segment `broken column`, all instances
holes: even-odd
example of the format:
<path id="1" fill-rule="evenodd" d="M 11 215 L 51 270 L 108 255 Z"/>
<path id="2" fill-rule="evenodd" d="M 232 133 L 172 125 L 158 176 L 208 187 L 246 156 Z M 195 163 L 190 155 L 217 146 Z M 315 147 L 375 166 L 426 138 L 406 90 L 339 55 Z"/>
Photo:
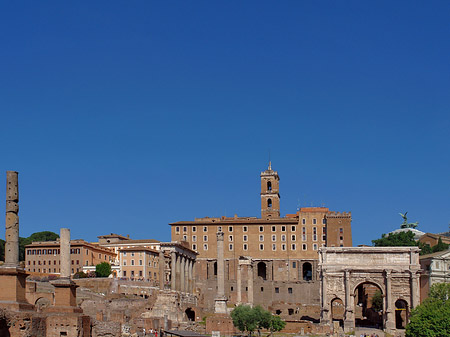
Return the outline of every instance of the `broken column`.
<path id="1" fill-rule="evenodd" d="M 53 312 L 82 313 L 82 309 L 76 306 L 76 289 L 78 286 L 70 279 L 71 273 L 71 264 L 70 241 L 70 230 L 66 228 L 60 228 L 60 279 L 51 282 L 55 289 L 55 298 L 54 306 L 47 308 L 46 311 Z"/>
<path id="2" fill-rule="evenodd" d="M 225 288 L 224 283 L 225 279 L 224 264 L 224 233 L 220 230 L 217 234 L 217 295 L 215 301 L 215 313 L 227 314 L 227 299 L 225 295 Z"/>
<path id="3" fill-rule="evenodd" d="M 20 268 L 19 261 L 19 216 L 18 218 L 19 207 L 18 172 L 14 171 L 7 171 L 6 192 L 6 199 L 5 240 L 5 264 L 0 267 L 0 307 L 5 307 L 14 310 L 31 310 L 35 307 L 27 302 L 25 296 L 26 278 L 28 275 L 23 268 Z"/>

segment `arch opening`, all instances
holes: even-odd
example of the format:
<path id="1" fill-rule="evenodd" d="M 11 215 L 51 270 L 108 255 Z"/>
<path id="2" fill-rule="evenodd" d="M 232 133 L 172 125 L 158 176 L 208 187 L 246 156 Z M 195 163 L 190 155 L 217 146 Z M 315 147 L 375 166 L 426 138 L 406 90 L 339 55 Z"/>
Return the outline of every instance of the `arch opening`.
<path id="1" fill-rule="evenodd" d="M 303 280 L 307 281 L 311 281 L 312 279 L 312 267 L 311 263 L 307 262 L 304 262 L 302 268 L 302 276 Z"/>
<path id="2" fill-rule="evenodd" d="M 340 298 L 334 298 L 331 302 L 331 316 L 333 321 L 337 321 L 342 328 L 344 324 L 345 308 L 343 302 Z"/>
<path id="3" fill-rule="evenodd" d="M 408 309 L 408 305 L 406 301 L 401 299 L 398 299 L 395 303 L 395 313 L 396 329 L 405 329 L 408 319 L 409 314 Z"/>
<path id="4" fill-rule="evenodd" d="M 267 184 L 267 190 L 270 191 L 272 190 L 272 186 L 271 181 L 268 181 Z"/>
<path id="5" fill-rule="evenodd" d="M 370 282 L 365 282 L 358 285 L 355 289 L 355 294 L 354 298 L 355 304 L 355 326 L 360 327 L 364 327 L 381 328 L 383 325 L 383 319 L 384 301 L 382 291 L 378 285 Z"/>
<path id="6" fill-rule="evenodd" d="M 0 336 L 9 337 L 10 337 L 10 334 L 8 324 L 5 318 L 0 318 Z"/>
<path id="7" fill-rule="evenodd" d="M 195 311 L 191 308 L 187 308 L 185 311 L 186 316 L 189 321 L 195 321 Z"/>
<path id="8" fill-rule="evenodd" d="M 266 264 L 263 262 L 259 262 L 257 265 L 257 274 L 259 278 L 260 276 L 263 280 L 267 280 L 267 271 Z"/>
<path id="9" fill-rule="evenodd" d="M 35 305 L 38 312 L 43 310 L 51 305 L 51 301 L 48 299 L 43 297 L 39 297 L 35 302 Z"/>

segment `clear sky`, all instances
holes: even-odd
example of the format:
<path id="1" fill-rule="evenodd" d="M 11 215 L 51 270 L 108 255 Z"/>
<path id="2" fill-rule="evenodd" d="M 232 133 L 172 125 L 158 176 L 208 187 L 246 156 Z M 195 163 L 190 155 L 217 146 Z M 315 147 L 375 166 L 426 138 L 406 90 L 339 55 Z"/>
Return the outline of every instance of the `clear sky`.
<path id="1" fill-rule="evenodd" d="M 22 1 L 0 2 L 0 135 L 1 145 L 0 200 L 5 200 L 6 169 L 20 171 L 20 236 L 27 236 L 36 231 L 71 228 L 72 237 L 95 241 L 97 236 L 113 232 L 137 238 L 171 239 L 168 223 L 206 216 L 260 216 L 259 173 L 267 167 L 269 153 L 281 180 L 281 214 L 295 213 L 297 206 L 328 206 L 331 210 L 352 212 L 354 245 L 367 243 L 400 226 L 402 220 L 398 213 L 408 211 L 409 221 L 419 221 L 419 230 L 436 233 L 449 230 L 450 211 L 450 1 L 84 1 L 70 2 Z M 0 201 L 0 211 L 4 212 L 5 202 Z"/>

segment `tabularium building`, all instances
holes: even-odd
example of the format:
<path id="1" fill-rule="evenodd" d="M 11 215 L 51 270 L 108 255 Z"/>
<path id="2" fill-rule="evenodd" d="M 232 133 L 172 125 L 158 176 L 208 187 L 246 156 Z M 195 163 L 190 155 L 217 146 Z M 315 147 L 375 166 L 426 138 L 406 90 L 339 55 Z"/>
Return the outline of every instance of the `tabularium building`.
<path id="1" fill-rule="evenodd" d="M 331 212 L 327 207 L 303 207 L 295 214 L 280 215 L 280 202 L 279 175 L 269 164 L 268 169 L 261 173 L 261 217 L 243 217 L 197 218 L 193 221 L 183 221 L 171 223 L 171 231 L 172 241 L 187 241 L 192 249 L 198 253 L 195 272 L 196 284 L 202 295 L 200 300 L 207 308 L 213 308 L 216 291 L 217 267 L 217 245 L 216 233 L 221 230 L 224 234 L 225 284 L 225 293 L 230 304 L 245 303 L 263 306 L 288 319 L 298 319 L 305 318 L 319 319 L 320 313 L 319 281 L 317 276 L 318 250 L 320 246 L 339 247 L 352 246 L 351 222 L 351 212 Z"/>

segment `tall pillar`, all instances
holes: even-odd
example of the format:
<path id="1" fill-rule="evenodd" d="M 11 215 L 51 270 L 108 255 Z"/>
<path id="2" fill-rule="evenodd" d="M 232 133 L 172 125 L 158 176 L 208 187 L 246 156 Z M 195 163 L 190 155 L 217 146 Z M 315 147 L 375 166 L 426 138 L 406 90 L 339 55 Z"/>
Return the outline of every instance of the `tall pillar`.
<path id="1" fill-rule="evenodd" d="M 322 301 L 321 316 L 321 323 L 327 325 L 331 324 L 330 311 L 330 307 L 328 302 L 327 289 L 327 276 L 326 272 L 322 268 L 321 275 L 321 281 L 322 285 L 320 289 Z"/>
<path id="2" fill-rule="evenodd" d="M 6 239 L 5 246 L 5 264 L 0 267 L 0 307 L 15 310 L 31 310 L 35 307 L 28 303 L 25 296 L 26 290 L 26 278 L 28 275 L 23 268 L 20 267 L 19 260 L 19 216 L 18 218 L 19 207 L 18 172 L 12 171 L 7 171 L 6 192 L 6 205 L 5 228 Z"/>
<path id="3" fill-rule="evenodd" d="M 385 271 L 386 291 L 385 301 L 386 313 L 386 318 L 385 327 L 387 332 L 390 333 L 395 330 L 395 309 L 393 308 L 392 293 L 392 278 L 390 269 Z"/>
<path id="4" fill-rule="evenodd" d="M 164 253 L 162 249 L 162 247 L 160 247 L 159 256 L 159 262 L 158 260 L 159 266 L 159 287 L 162 291 L 164 289 L 165 281 L 165 264 Z"/>
<path id="5" fill-rule="evenodd" d="M 353 302 L 351 298 L 350 279 L 350 271 L 346 270 L 344 271 L 345 285 L 345 315 L 344 328 L 346 332 L 354 330 L 355 326 L 355 324 L 353 312 Z"/>
<path id="6" fill-rule="evenodd" d="M 185 278 L 185 274 L 186 260 L 185 256 L 181 256 L 180 273 L 180 290 L 181 292 L 185 292 L 185 285 L 186 287 Z"/>
<path id="7" fill-rule="evenodd" d="M 6 238 L 5 247 L 5 264 L 8 266 L 19 266 L 19 215 L 18 217 L 19 207 L 18 203 L 19 201 L 18 178 L 18 172 L 12 171 L 7 171 L 6 203 L 6 223 L 5 240 Z"/>
<path id="8" fill-rule="evenodd" d="M 193 260 L 192 259 L 188 259 L 188 288 L 187 292 L 192 293 L 193 293 L 193 285 L 192 274 L 192 270 Z"/>
<path id="9" fill-rule="evenodd" d="M 70 229 L 66 228 L 61 228 L 60 231 L 60 278 L 70 278 L 71 274 L 71 265 L 70 242 Z"/>
<path id="10" fill-rule="evenodd" d="M 227 299 L 225 296 L 224 273 L 224 249 L 223 251 L 224 243 L 224 233 L 220 230 L 217 234 L 217 295 L 215 301 L 215 313 L 227 314 Z"/>
<path id="11" fill-rule="evenodd" d="M 419 285 L 419 278 L 417 274 L 415 272 L 411 271 L 411 310 L 415 308 L 418 304 L 419 305 L 420 298 Z"/>
<path id="12" fill-rule="evenodd" d="M 247 297 L 248 295 L 248 304 L 251 306 L 253 306 L 253 266 L 250 261 L 250 264 L 247 265 L 248 271 L 248 282 L 247 289 L 248 287 L 248 292 Z"/>
<path id="13" fill-rule="evenodd" d="M 173 251 L 171 253 L 171 290 L 175 291 L 176 289 L 176 264 L 177 262 L 176 253 L 177 252 Z"/>
<path id="14" fill-rule="evenodd" d="M 238 260 L 237 271 L 237 304 L 239 304 L 242 302 L 241 283 L 241 265 Z"/>
<path id="15" fill-rule="evenodd" d="M 176 265 L 176 289 L 177 291 L 181 291 L 181 255 L 177 254 Z"/>

